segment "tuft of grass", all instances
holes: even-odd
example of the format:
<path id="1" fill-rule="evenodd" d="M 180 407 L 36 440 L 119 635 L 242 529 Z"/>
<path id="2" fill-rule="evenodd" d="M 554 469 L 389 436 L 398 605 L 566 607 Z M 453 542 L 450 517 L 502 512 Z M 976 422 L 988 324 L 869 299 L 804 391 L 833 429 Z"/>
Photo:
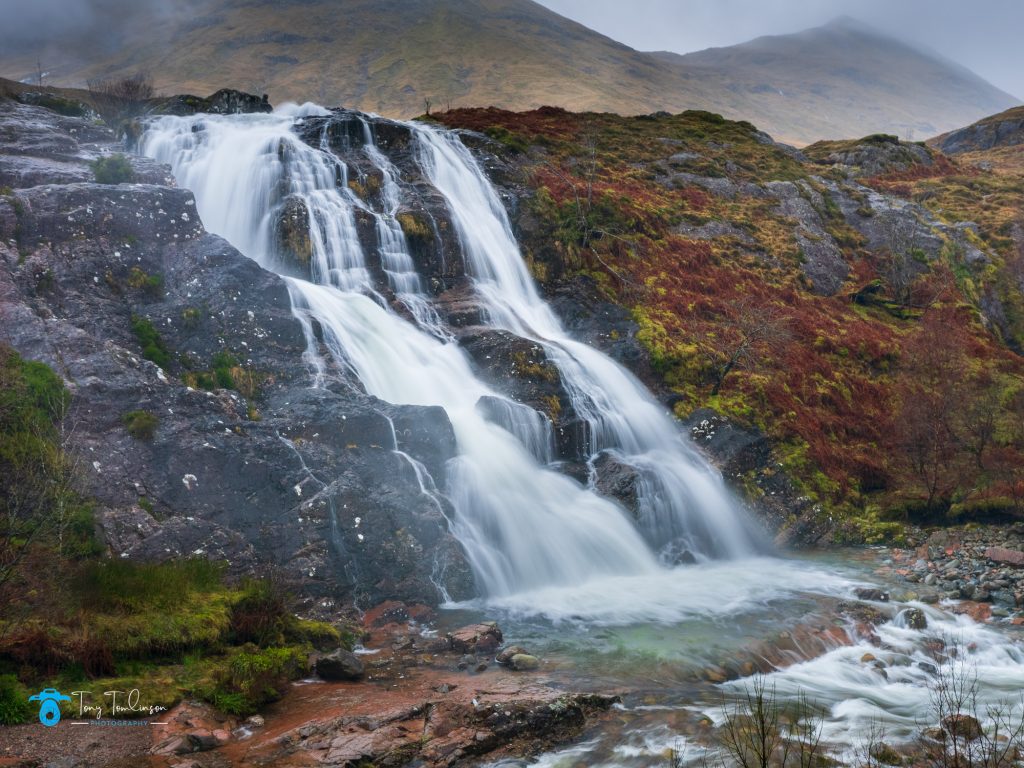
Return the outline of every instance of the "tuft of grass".
<path id="1" fill-rule="evenodd" d="M 135 439 L 148 441 L 153 439 L 156 430 L 159 424 L 159 418 L 156 414 L 143 410 L 135 410 L 127 413 L 122 416 L 122 421 L 130 435 Z"/>
<path id="2" fill-rule="evenodd" d="M 33 708 L 28 700 L 29 694 L 27 690 L 14 675 L 0 675 L 0 725 L 9 726 L 27 722 L 32 718 Z"/>
<path id="3" fill-rule="evenodd" d="M 131 327 L 142 348 L 142 354 L 144 358 L 153 362 L 162 368 L 166 368 L 171 361 L 171 354 L 155 327 L 149 319 L 141 316 L 132 316 Z"/>
<path id="4" fill-rule="evenodd" d="M 110 156 L 97 159 L 91 163 L 96 183 L 113 185 L 133 182 L 135 177 L 134 171 L 127 157 L 122 154 L 115 154 Z"/>

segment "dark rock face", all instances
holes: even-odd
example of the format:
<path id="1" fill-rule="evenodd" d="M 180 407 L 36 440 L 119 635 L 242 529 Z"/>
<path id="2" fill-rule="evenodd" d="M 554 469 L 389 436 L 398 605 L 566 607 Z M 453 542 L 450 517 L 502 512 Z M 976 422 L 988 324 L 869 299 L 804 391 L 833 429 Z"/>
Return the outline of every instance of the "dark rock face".
<path id="1" fill-rule="evenodd" d="M 27 358 L 43 360 L 64 377 L 73 395 L 74 449 L 85 490 L 97 500 L 97 518 L 112 554 L 154 560 L 187 553 L 227 560 L 238 574 L 268 563 L 279 567 L 304 592 L 371 602 L 390 597 L 436 603 L 440 586 L 452 596 L 471 596 L 474 583 L 459 547 L 447 530 L 445 498 L 421 485 L 413 460 L 423 463 L 434 478 L 444 479 L 444 462 L 455 453 L 452 428 L 443 409 L 388 405 L 366 395 L 336 372 L 334 390 L 314 389 L 303 358 L 306 337 L 291 312 L 286 283 L 202 228 L 191 193 L 169 186 L 167 169 L 133 156 L 132 163 L 148 182 L 110 186 L 92 183 L 88 160 L 117 148 L 109 131 L 35 107 L 0 100 L 0 179 L 13 190 L 0 197 L 0 336 Z M 158 417 L 152 440 L 131 438 L 122 422 L 123 413 L 142 409 Z M 137 329 L 140 323 L 158 337 L 164 353 L 160 366 L 145 358 Z M 219 353 L 234 361 L 227 387 L 209 374 Z"/>
<path id="2" fill-rule="evenodd" d="M 981 151 L 1006 146 L 1013 146 L 1024 144 L 1024 108 L 1018 107 L 938 137 L 935 142 L 939 149 L 947 154 L 957 154 L 973 151 Z"/>
<path id="3" fill-rule="evenodd" d="M 463 332 L 460 342 L 469 355 L 480 378 L 517 402 L 530 407 L 548 417 L 553 424 L 556 456 L 567 461 L 585 461 L 589 456 L 589 426 L 575 412 L 571 399 L 562 382 L 558 368 L 549 358 L 543 346 L 505 331 L 481 327 L 472 327 Z"/>
<path id="4" fill-rule="evenodd" d="M 640 474 L 635 468 L 616 459 L 612 453 L 605 451 L 590 463 L 595 477 L 594 486 L 598 492 L 605 496 L 615 499 L 636 516 L 638 513 Z"/>
<path id="5" fill-rule="evenodd" d="M 258 113 L 272 113 L 273 108 L 265 95 L 261 97 L 232 89 L 222 89 L 205 98 L 188 95 L 176 95 L 158 104 L 154 111 L 158 113 L 185 116 L 200 113 L 225 114 Z"/>
<path id="6" fill-rule="evenodd" d="M 330 681 L 346 680 L 353 681 L 362 678 L 365 671 L 364 664 L 356 655 L 344 649 L 339 649 L 317 659 L 315 666 L 316 673 L 323 679 Z"/>

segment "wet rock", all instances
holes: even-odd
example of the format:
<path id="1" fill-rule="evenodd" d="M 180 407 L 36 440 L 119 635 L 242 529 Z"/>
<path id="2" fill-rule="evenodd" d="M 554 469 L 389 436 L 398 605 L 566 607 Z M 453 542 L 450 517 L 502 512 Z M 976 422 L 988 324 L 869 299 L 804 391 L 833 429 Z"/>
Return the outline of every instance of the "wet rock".
<path id="1" fill-rule="evenodd" d="M 904 763 L 903 756 L 893 747 L 883 742 L 872 744 L 869 750 L 870 757 L 883 765 L 898 766 Z"/>
<path id="2" fill-rule="evenodd" d="M 186 116 L 201 113 L 223 114 L 266 113 L 272 112 L 273 108 L 266 96 L 259 96 L 232 89 L 222 89 L 205 98 L 188 95 L 176 95 L 156 103 L 154 110 L 157 114 L 168 114 Z"/>
<path id="3" fill-rule="evenodd" d="M 495 657 L 496 662 L 503 665 L 507 665 L 511 661 L 512 657 L 518 654 L 528 654 L 527 650 L 521 646 L 516 645 L 512 645 L 501 650 Z"/>
<path id="4" fill-rule="evenodd" d="M 540 665 L 540 660 L 536 657 L 532 655 L 523 653 L 519 653 L 514 655 L 509 659 L 508 666 L 515 671 L 530 671 L 538 669 Z"/>
<path id="5" fill-rule="evenodd" d="M 858 588 L 853 591 L 857 598 L 863 600 L 881 602 L 888 602 L 890 598 L 889 593 L 877 588 Z"/>
<path id="6" fill-rule="evenodd" d="M 458 653 L 477 654 L 488 654 L 500 647 L 502 640 L 501 630 L 495 622 L 485 622 L 480 624 L 468 625 L 447 634 L 448 645 L 451 650 Z"/>
<path id="7" fill-rule="evenodd" d="M 339 649 L 316 660 L 315 669 L 318 675 L 325 680 L 334 681 L 353 681 L 361 679 L 365 672 L 364 664 L 356 655 L 344 649 Z"/>
<path id="8" fill-rule="evenodd" d="M 149 560 L 185 555 L 225 559 L 236 576 L 272 564 L 305 593 L 436 602 L 438 577 L 453 596 L 471 597 L 476 587 L 460 547 L 448 531 L 446 499 L 425 493 L 416 467 L 394 447 L 422 463 L 443 488 L 445 461 L 454 454 L 454 434 L 443 410 L 387 405 L 364 394 L 345 371 L 329 365 L 325 373 L 334 388 L 310 389 L 303 330 L 292 314 L 286 283 L 202 228 L 191 193 L 159 183 L 108 185 L 84 183 L 66 168 L 88 168 L 89 158 L 113 150 L 113 135 L 81 120 L 6 101 L 0 103 L 0 174 L 9 156 L 38 158 L 40 176 L 0 200 L 0 298 L 10 318 L 0 335 L 26 358 L 42 360 L 66 376 L 75 396 L 77 419 L 72 451 L 83 459 L 83 490 L 96 500 L 97 517 L 113 555 Z M 194 377 L 227 350 L 252 392 L 218 387 L 205 392 Z M 155 439 L 141 442 L 126 433 L 121 415 L 136 408 L 160 415 Z M 159 367 L 147 359 L 133 329 L 134 318 L 145 318 L 168 350 Z M 8 241 L 16 237 L 23 258 L 6 259 Z M 43 275 L 48 289 L 38 290 Z"/>
<path id="9" fill-rule="evenodd" d="M 898 616 L 903 625 L 911 629 L 920 630 L 926 629 L 928 625 L 927 619 L 925 614 L 921 609 L 915 608 L 909 608 L 900 612 Z"/>
<path id="10" fill-rule="evenodd" d="M 613 452 L 603 451 L 590 463 L 596 478 L 594 486 L 600 494 L 613 498 L 619 502 L 636 517 L 639 513 L 638 502 L 641 478 L 640 473 L 633 467 L 619 460 Z"/>
<path id="11" fill-rule="evenodd" d="M 945 717 L 941 722 L 942 729 L 951 737 L 971 741 L 978 739 L 984 734 L 980 723 L 975 717 L 965 714 L 956 714 Z"/>
<path id="12" fill-rule="evenodd" d="M 280 209 L 274 229 L 274 233 L 279 256 L 283 267 L 288 271 L 305 279 L 311 279 L 311 264 L 313 248 L 309 232 L 309 213 L 305 203 L 300 197 L 292 195 L 287 198 Z"/>

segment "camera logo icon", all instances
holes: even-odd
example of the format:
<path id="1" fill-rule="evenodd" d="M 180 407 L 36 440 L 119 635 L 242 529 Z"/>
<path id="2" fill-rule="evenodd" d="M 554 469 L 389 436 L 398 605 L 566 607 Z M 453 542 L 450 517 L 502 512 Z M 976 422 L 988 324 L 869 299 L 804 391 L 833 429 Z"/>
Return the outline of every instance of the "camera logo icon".
<path id="1" fill-rule="evenodd" d="M 51 727 L 59 723 L 61 716 L 59 705 L 59 701 L 71 701 L 70 697 L 61 693 L 55 689 L 51 688 L 47 688 L 34 695 L 29 697 L 29 701 L 40 701 L 39 721 L 45 726 Z"/>

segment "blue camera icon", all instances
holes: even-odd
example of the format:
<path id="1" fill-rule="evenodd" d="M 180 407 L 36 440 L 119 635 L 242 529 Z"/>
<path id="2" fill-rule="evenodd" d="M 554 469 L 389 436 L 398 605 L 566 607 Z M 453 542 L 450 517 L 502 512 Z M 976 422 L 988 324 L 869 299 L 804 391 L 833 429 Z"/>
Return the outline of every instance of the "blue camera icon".
<path id="1" fill-rule="evenodd" d="M 61 715 L 59 705 L 60 701 L 71 701 L 70 697 L 61 693 L 55 689 L 51 688 L 47 688 L 34 695 L 29 697 L 29 701 L 40 701 L 39 721 L 45 726 L 50 727 L 55 725 L 60 721 Z"/>

